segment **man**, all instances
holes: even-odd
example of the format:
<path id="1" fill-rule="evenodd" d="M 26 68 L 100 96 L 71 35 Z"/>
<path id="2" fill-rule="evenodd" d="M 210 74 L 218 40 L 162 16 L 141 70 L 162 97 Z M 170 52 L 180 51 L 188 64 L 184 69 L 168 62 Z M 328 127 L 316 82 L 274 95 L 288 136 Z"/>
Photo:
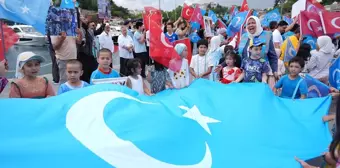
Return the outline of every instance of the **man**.
<path id="1" fill-rule="evenodd" d="M 76 44 L 81 44 L 82 40 L 82 34 L 81 32 L 78 28 L 76 31 L 77 33 L 77 37 L 68 36 L 67 37 L 66 32 L 61 32 L 60 36 L 51 36 L 51 40 L 53 47 L 55 51 L 59 73 L 60 80 L 59 81 L 61 84 L 66 82 L 67 81 L 66 70 L 66 64 L 68 60 L 78 59 L 77 58 L 77 48 Z"/>
<path id="2" fill-rule="evenodd" d="M 288 23 L 285 21 L 281 21 L 278 23 L 278 27 L 274 30 L 273 35 L 273 40 L 274 46 L 276 49 L 280 49 L 281 46 L 283 42 L 283 39 L 282 34 L 284 34 L 286 30 L 287 26 L 288 28 Z"/>
<path id="3" fill-rule="evenodd" d="M 127 29 L 129 29 L 125 26 L 122 26 L 121 29 L 122 33 L 118 38 L 119 49 L 120 63 L 120 74 L 126 76 L 128 76 L 127 67 L 127 63 L 129 59 L 133 59 L 133 51 L 134 45 L 133 47 L 133 42 L 132 38 L 128 35 Z"/>
<path id="4" fill-rule="evenodd" d="M 113 54 L 114 52 L 114 44 L 112 38 L 112 36 L 110 34 L 110 26 L 107 22 L 105 26 L 104 32 L 102 32 L 99 36 L 100 49 L 104 48 L 109 49 Z"/>
<path id="5" fill-rule="evenodd" d="M 167 33 L 166 31 L 165 36 L 169 41 L 171 43 L 172 43 L 177 40 L 178 40 L 178 38 L 177 34 L 174 33 L 173 30 L 174 32 L 174 27 L 173 23 L 168 23 L 166 27 L 167 29 Z"/>
<path id="6" fill-rule="evenodd" d="M 144 78 L 146 78 L 145 70 L 145 66 L 148 61 L 148 57 L 145 43 L 146 41 L 145 35 L 146 36 L 144 29 L 144 26 L 142 22 L 137 22 L 135 26 L 136 28 L 136 30 L 134 34 L 134 45 L 135 57 L 139 59 L 140 59 L 141 64 L 142 68 L 142 71 L 141 76 Z"/>

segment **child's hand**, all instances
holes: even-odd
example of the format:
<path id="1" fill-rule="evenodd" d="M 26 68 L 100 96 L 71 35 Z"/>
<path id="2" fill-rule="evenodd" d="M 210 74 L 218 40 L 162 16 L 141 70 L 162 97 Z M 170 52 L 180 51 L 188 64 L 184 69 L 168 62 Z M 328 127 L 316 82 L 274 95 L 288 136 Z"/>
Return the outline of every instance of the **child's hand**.
<path id="1" fill-rule="evenodd" d="M 331 121 L 335 119 L 335 115 L 333 114 L 331 115 L 329 115 L 323 116 L 322 120 L 324 121 L 322 122 L 327 122 Z"/>

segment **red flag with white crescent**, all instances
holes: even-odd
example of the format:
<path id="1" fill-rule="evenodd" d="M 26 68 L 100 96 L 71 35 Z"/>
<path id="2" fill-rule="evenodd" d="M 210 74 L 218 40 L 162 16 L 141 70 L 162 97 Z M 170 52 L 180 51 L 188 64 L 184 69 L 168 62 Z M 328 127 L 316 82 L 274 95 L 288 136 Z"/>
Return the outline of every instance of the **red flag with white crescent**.
<path id="1" fill-rule="evenodd" d="M 191 18 L 194 12 L 195 8 L 194 8 L 190 6 L 185 3 L 184 4 L 182 10 L 181 17 L 182 15 L 182 18 L 189 21 Z"/>
<path id="2" fill-rule="evenodd" d="M 320 15 L 321 18 L 324 31 L 325 34 L 330 35 L 340 32 L 340 12 L 334 12 L 323 11 Z"/>
<path id="3" fill-rule="evenodd" d="M 189 63 L 189 66 L 192 58 L 192 54 L 191 43 L 189 38 L 185 38 L 183 39 L 174 41 L 173 45 L 175 46 L 180 43 L 182 43 L 186 45 L 187 47 L 187 53 L 188 51 L 187 59 Z"/>
<path id="4" fill-rule="evenodd" d="M 5 59 L 5 55 L 4 55 L 9 49 L 11 47 L 16 43 L 19 39 L 20 38 L 18 34 L 17 34 L 10 28 L 5 24 L 3 24 L 2 27 L 4 38 L 4 42 L 5 48 L 3 48 L 2 41 L 1 37 L 0 40 L 0 61 L 1 61 Z"/>
<path id="5" fill-rule="evenodd" d="M 143 23 L 146 30 L 149 30 L 150 26 L 150 20 L 154 20 L 157 24 L 161 25 L 162 21 L 162 15 L 161 11 L 153 7 L 144 7 L 143 18 Z"/>
<path id="6" fill-rule="evenodd" d="M 190 22 L 196 22 L 200 24 L 202 28 L 203 26 L 204 28 L 204 22 L 203 17 L 201 13 L 201 8 L 200 10 L 199 5 L 196 5 L 196 7 L 194 11 L 190 20 Z"/>
<path id="7" fill-rule="evenodd" d="M 318 37 L 323 35 L 324 33 L 321 20 L 319 14 L 313 12 L 303 11 L 300 14 L 300 21 L 301 31 L 302 35 L 311 35 L 315 37 Z"/>
<path id="8" fill-rule="evenodd" d="M 247 1 L 248 0 L 243 0 L 242 7 L 241 5 L 240 12 L 249 11 L 249 7 Z"/>
<path id="9" fill-rule="evenodd" d="M 324 6 L 320 4 L 320 3 L 315 0 L 306 0 L 306 8 L 305 10 L 309 12 L 319 13 L 320 12 L 325 10 Z"/>
<path id="10" fill-rule="evenodd" d="M 218 19 L 217 24 L 218 28 L 227 28 L 227 27 L 221 19 Z"/>
<path id="11" fill-rule="evenodd" d="M 159 63 L 172 70 L 176 72 L 180 70 L 182 64 L 180 56 L 177 53 L 174 49 L 174 47 L 170 44 L 169 40 L 165 37 L 165 35 L 162 30 L 160 25 L 156 24 L 154 20 L 150 20 L 150 57 L 158 63 Z"/>

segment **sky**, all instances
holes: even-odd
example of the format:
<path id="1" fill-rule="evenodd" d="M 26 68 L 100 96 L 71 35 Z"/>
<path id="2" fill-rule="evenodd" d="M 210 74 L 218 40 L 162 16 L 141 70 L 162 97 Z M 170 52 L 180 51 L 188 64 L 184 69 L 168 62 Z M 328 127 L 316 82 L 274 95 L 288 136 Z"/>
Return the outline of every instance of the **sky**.
<path id="1" fill-rule="evenodd" d="M 161 9 L 169 11 L 175 8 L 175 4 L 176 6 L 181 5 L 185 2 L 189 3 L 201 3 L 216 2 L 222 5 L 226 6 L 237 5 L 241 6 L 243 0 L 213 0 L 215 1 L 207 0 L 160 0 L 161 3 Z M 149 6 L 158 7 L 159 1 L 159 0 L 113 0 L 117 5 L 122 6 L 131 10 L 138 9 L 143 9 L 144 6 Z M 262 9 L 266 8 L 271 7 L 274 5 L 274 0 L 248 0 L 249 7 L 251 8 L 258 9 Z"/>

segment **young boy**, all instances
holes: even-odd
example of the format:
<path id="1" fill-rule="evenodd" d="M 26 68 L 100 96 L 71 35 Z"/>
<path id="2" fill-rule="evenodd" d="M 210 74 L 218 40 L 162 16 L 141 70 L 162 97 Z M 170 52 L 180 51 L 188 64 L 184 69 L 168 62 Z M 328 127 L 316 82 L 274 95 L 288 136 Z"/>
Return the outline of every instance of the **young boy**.
<path id="1" fill-rule="evenodd" d="M 241 82 L 243 79 L 243 82 L 248 82 L 252 83 L 259 82 L 266 83 L 268 78 L 267 74 L 270 70 L 268 62 L 264 59 L 261 56 L 262 47 L 263 43 L 261 43 L 259 39 L 254 39 L 253 41 L 253 45 L 250 46 L 250 57 L 244 59 L 242 62 L 241 68 L 243 72 L 235 82 Z"/>
<path id="2" fill-rule="evenodd" d="M 208 46 L 208 41 L 203 39 L 203 40 L 198 41 L 197 46 L 198 46 L 199 54 L 196 55 L 192 57 L 190 65 L 190 71 L 191 75 L 195 78 L 200 78 L 209 79 L 209 76 L 212 71 L 213 65 L 213 64 L 209 58 L 206 54 Z"/>
<path id="3" fill-rule="evenodd" d="M 58 90 L 58 95 L 62 94 L 63 93 L 77 89 L 83 88 L 89 86 L 89 84 L 88 83 L 81 80 L 80 79 L 83 73 L 82 67 L 82 63 L 77 60 L 71 60 L 66 63 L 66 68 L 67 82 L 63 84 L 61 84 Z"/>
<path id="4" fill-rule="evenodd" d="M 116 78 L 120 77 L 119 73 L 111 68 L 110 65 L 112 62 L 112 52 L 108 49 L 104 48 L 100 50 L 97 59 L 97 61 L 99 65 L 98 69 L 93 72 L 91 76 L 90 83 L 93 84 L 93 79 L 99 79 L 112 78 Z"/>
<path id="5" fill-rule="evenodd" d="M 274 89 L 275 93 L 277 93 L 277 89 L 282 88 L 282 92 L 280 96 L 284 98 L 305 99 L 307 95 L 308 91 L 308 87 L 306 81 L 301 77 L 299 75 L 303 69 L 305 64 L 303 59 L 299 57 L 294 57 L 289 61 L 288 68 L 289 74 L 282 77 L 280 79 L 276 84 Z M 295 93 L 296 87 L 297 89 L 295 96 L 296 97 L 293 97 L 294 91 Z"/>

